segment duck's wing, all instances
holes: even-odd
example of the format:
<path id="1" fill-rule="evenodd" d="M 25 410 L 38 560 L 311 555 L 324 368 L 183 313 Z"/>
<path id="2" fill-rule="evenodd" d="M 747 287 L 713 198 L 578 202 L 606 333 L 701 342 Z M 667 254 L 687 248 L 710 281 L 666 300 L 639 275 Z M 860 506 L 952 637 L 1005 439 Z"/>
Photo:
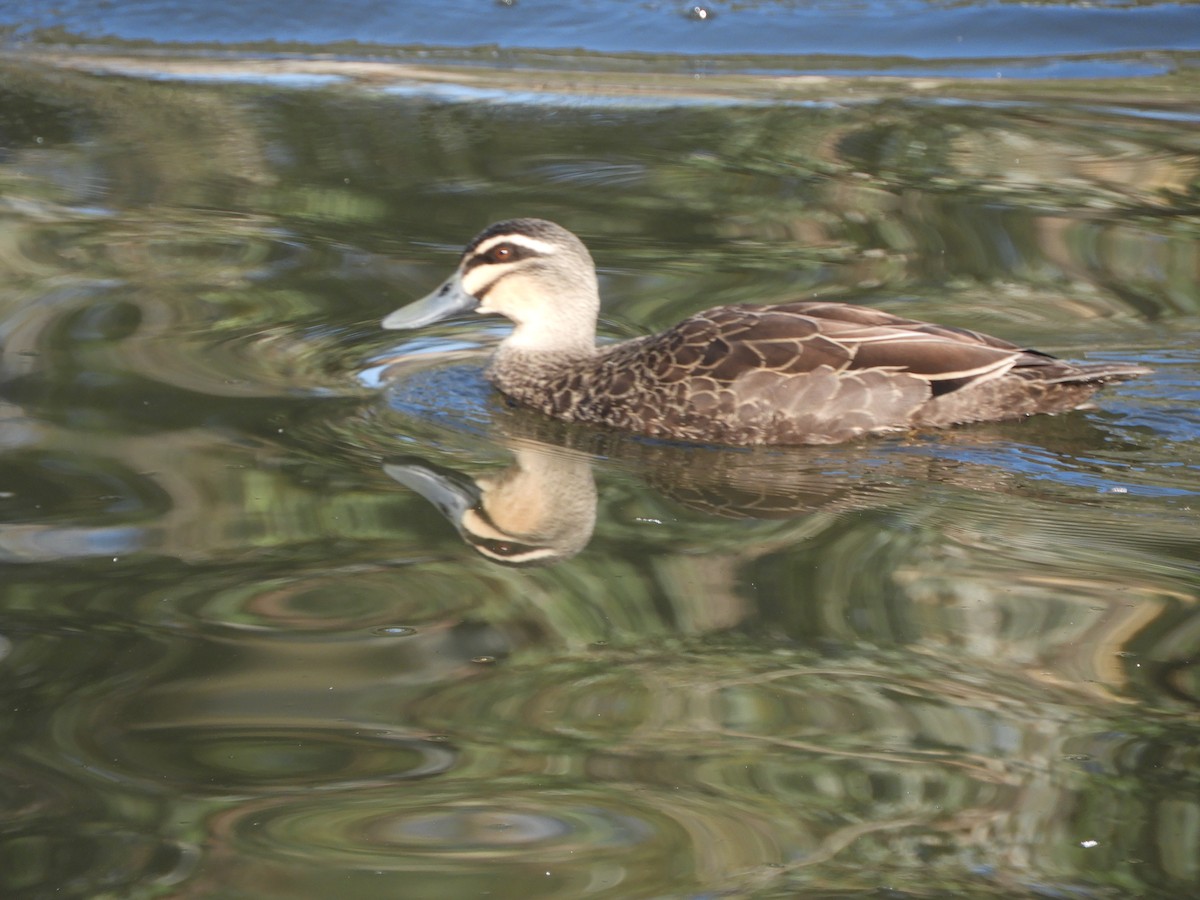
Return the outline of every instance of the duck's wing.
<path id="1" fill-rule="evenodd" d="M 1099 384 L 1132 378 L 1152 372 L 1148 367 L 1125 363 L 1076 363 L 973 330 L 903 318 L 869 308 L 837 303 L 795 303 L 766 308 L 772 312 L 799 313 L 820 323 L 820 334 L 853 350 L 853 358 L 848 370 L 892 366 L 929 381 L 935 396 L 1010 374 L 1018 379 L 1054 384 Z"/>
<path id="2" fill-rule="evenodd" d="M 764 307 L 742 306 L 721 307 L 695 315 L 663 335 L 668 357 L 690 377 L 704 377 L 728 385 L 753 373 L 774 373 L 785 377 L 817 373 L 851 376 L 873 371 L 913 377 L 927 384 L 932 394 L 940 394 L 979 381 L 1002 376 L 1016 365 L 1052 365 L 1055 359 L 980 333 L 906 319 L 868 308 L 832 303 L 799 303 Z"/>
<path id="3" fill-rule="evenodd" d="M 1076 408 L 1103 382 L 1140 375 L 1141 368 L 1107 364 L 1080 366 L 973 331 L 900 318 L 874 309 L 830 303 L 800 303 L 775 306 L 732 306 L 703 311 L 659 335 L 623 343 L 602 354 L 591 380 L 602 388 L 589 403 L 588 419 L 652 434 L 733 444 L 838 442 L 868 432 L 1004 418 Z"/>
<path id="4" fill-rule="evenodd" d="M 715 436 L 729 443 L 808 443 L 841 441 L 868 432 L 902 429 L 925 421 L 927 408 L 938 407 L 938 423 L 1004 417 L 1006 409 L 980 411 L 975 396 L 990 385 L 1009 385 L 1013 370 L 1029 371 L 1028 377 L 1043 382 L 1067 364 L 977 332 L 904 319 L 871 309 L 828 303 L 800 303 L 766 307 L 723 307 L 698 314 L 637 348 L 643 364 L 650 363 L 665 398 L 660 416 L 673 435 L 695 433 L 699 439 Z M 990 405 L 1015 402 L 1006 394 Z M 949 406 L 942 398 L 956 398 Z"/>

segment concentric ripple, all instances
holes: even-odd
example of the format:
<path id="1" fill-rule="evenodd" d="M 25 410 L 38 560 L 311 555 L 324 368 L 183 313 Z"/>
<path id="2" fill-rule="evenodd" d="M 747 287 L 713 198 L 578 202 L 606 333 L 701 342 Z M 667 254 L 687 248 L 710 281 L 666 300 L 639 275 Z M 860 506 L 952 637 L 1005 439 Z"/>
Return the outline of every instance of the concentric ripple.
<path id="1" fill-rule="evenodd" d="M 496 782 L 418 791 L 396 790 L 314 799 L 289 799 L 245 806 L 230 825 L 234 840 L 256 856 L 293 861 L 315 858 L 343 869 L 421 875 L 427 891 L 471 878 L 504 878 L 508 897 L 517 895 L 509 879 L 527 879 L 534 894 L 547 896 L 621 896 L 620 885 L 637 884 L 639 896 L 652 895 L 651 887 L 670 894 L 697 877 L 727 878 L 739 870 L 776 862 L 810 844 L 808 836 L 790 829 L 768 831 L 760 819 L 737 804 L 651 788 L 630 789 L 537 779 L 546 786 Z"/>
<path id="2" fill-rule="evenodd" d="M 449 771 L 455 764 L 458 752 L 448 744 L 382 730 L 223 724 L 206 727 L 166 725 L 140 728 L 104 737 L 104 746 L 93 751 L 97 759 L 112 759 L 124 773 L 151 774 L 155 783 L 196 794 L 252 795 L 294 790 L 314 791 L 339 790 L 421 778 Z"/>

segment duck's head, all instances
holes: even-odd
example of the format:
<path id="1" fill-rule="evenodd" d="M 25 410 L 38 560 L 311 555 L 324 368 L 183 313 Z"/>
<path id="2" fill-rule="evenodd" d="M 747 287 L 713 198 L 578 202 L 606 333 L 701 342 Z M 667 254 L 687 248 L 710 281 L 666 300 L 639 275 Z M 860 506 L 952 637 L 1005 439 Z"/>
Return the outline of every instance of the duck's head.
<path id="1" fill-rule="evenodd" d="M 550 221 L 525 218 L 496 223 L 483 231 L 466 246 L 455 272 L 430 295 L 387 316 L 381 324 L 386 329 L 413 329 L 468 311 L 506 316 L 516 324 L 513 334 L 505 341 L 505 347 L 530 351 L 592 351 L 600 300 L 594 263 L 586 247 L 573 233 Z"/>

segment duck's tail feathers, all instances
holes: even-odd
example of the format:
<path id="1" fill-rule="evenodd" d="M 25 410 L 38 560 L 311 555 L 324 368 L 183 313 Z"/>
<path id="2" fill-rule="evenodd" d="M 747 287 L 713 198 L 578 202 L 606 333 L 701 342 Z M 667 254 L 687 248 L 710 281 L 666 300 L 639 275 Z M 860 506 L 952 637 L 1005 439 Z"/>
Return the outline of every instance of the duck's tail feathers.
<path id="1" fill-rule="evenodd" d="M 1091 364 L 1072 364 L 1069 371 L 1055 377 L 1047 379 L 1047 383 L 1105 384 L 1125 381 L 1153 373 L 1152 369 L 1144 366 L 1121 363 L 1095 363 Z"/>

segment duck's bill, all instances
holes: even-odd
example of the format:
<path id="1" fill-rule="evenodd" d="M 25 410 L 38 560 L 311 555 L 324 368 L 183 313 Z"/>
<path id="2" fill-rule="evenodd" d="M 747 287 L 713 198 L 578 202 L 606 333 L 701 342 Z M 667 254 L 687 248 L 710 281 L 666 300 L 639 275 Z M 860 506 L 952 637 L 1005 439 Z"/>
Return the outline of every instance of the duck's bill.
<path id="1" fill-rule="evenodd" d="M 457 528 L 467 510 L 479 503 L 481 494 L 477 486 L 461 474 L 438 468 L 415 458 L 401 462 L 385 463 L 383 469 L 388 476 L 421 496 L 432 504 Z"/>
<path id="2" fill-rule="evenodd" d="M 412 329 L 422 327 L 475 309 L 480 303 L 475 297 L 467 293 L 463 287 L 460 273 L 457 272 L 438 288 L 427 296 L 392 313 L 383 319 L 381 324 L 384 329 Z"/>

